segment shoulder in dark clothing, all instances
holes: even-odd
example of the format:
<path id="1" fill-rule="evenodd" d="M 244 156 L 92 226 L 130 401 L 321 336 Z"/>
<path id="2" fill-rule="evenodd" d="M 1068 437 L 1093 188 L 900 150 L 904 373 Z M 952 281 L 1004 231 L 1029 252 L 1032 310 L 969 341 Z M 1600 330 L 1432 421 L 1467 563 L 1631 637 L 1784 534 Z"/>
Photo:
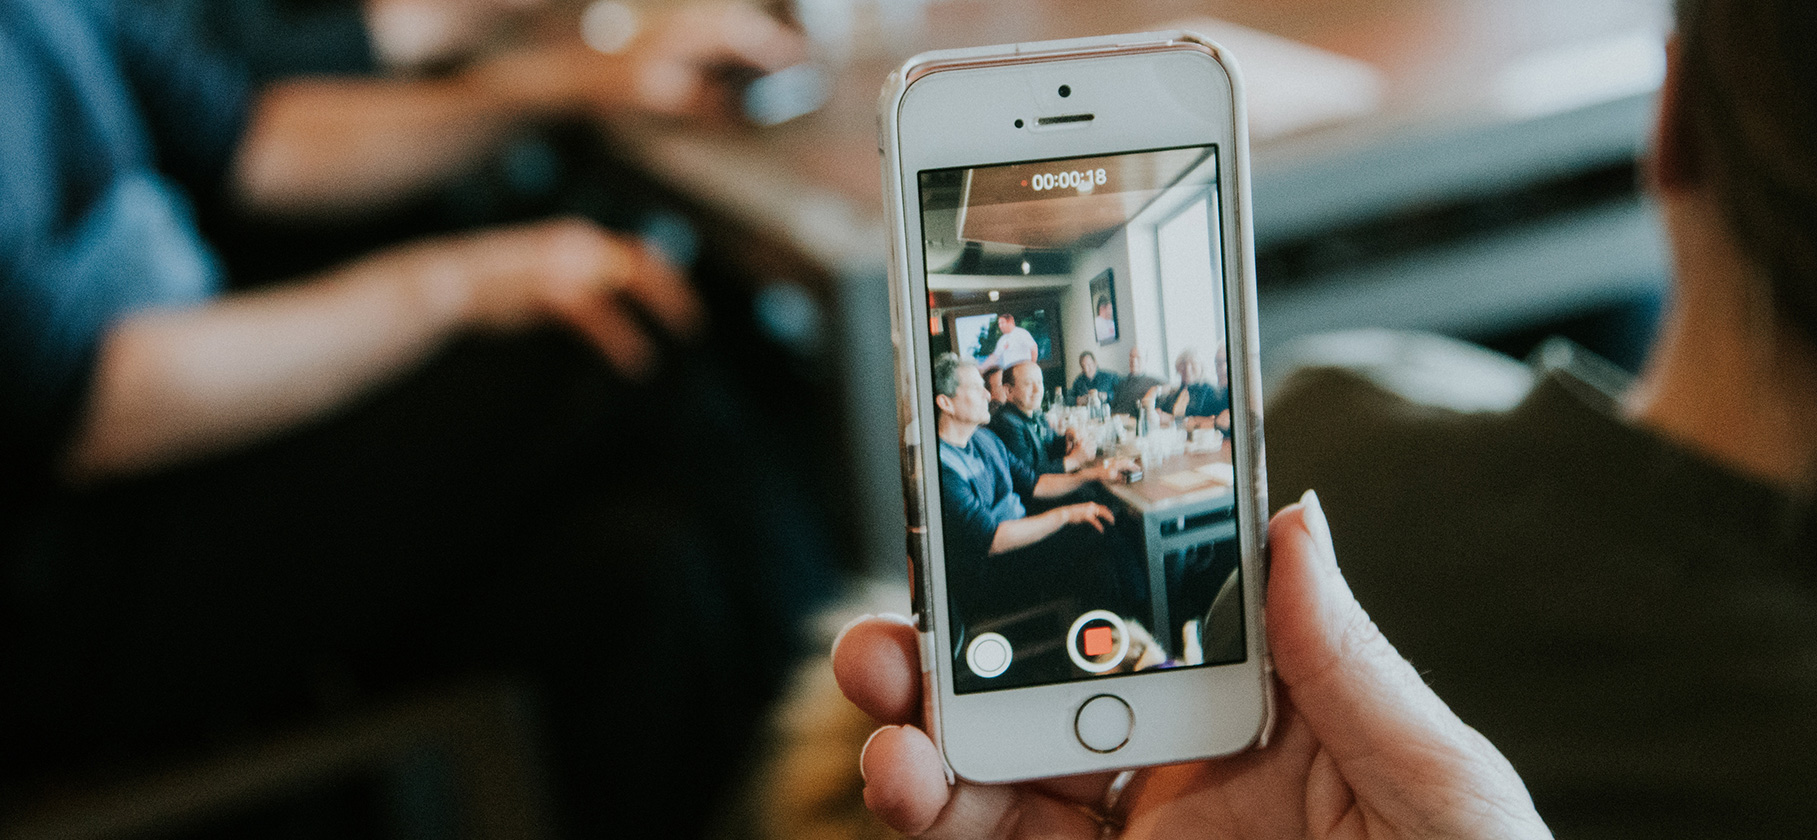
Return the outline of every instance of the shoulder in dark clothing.
<path id="1" fill-rule="evenodd" d="M 219 290 L 218 259 L 197 231 L 189 199 L 219 188 L 244 125 L 250 94 L 241 68 L 201 46 L 179 22 L 162 18 L 138 0 L 67 2 L 59 0 L 10 0 L 0 8 L 0 42 L 16 48 L 0 51 L 0 101 L 8 105 L 0 126 L 0 274 L 0 450 L 0 461 L 14 481 L 42 486 L 72 431 L 105 331 L 115 320 L 147 306 L 189 306 Z"/>
<path id="2" fill-rule="evenodd" d="M 1781 537 L 1795 504 L 1785 497 L 1625 422 L 1595 365 L 1543 358 L 1533 367 L 1427 337 L 1395 339 L 1381 354 L 1353 353 L 1355 364 L 1301 368 L 1272 388 L 1266 413 L 1270 492 L 1277 507 L 1313 487 L 1321 496 L 1346 578 L 1371 617 L 1461 717 L 1493 741 L 1521 771 L 1541 813 L 1561 836 L 1632 837 L 1705 836 L 1738 807 L 1765 826 L 1814 828 L 1807 792 L 1817 787 L 1817 683 L 1808 678 L 1817 647 L 1817 595 L 1790 561 Z"/>
<path id="3" fill-rule="evenodd" d="M 1121 414 L 1135 414 L 1143 397 L 1151 390 L 1162 387 L 1165 383 L 1158 379 L 1145 375 L 1138 374 L 1122 378 L 1117 386 L 1111 403 L 1112 411 Z"/>
<path id="4" fill-rule="evenodd" d="M 1163 409 L 1172 412 L 1184 390 L 1187 397 L 1186 404 L 1178 414 L 1182 417 L 1214 417 L 1229 408 L 1227 393 L 1212 384 L 1203 382 L 1194 382 L 1162 398 Z"/>
<path id="5" fill-rule="evenodd" d="M 1038 416 L 1030 418 L 1013 405 L 1006 405 L 992 420 L 989 427 L 1001 441 L 1010 456 L 1039 474 L 1063 472 L 1064 442 L 1051 433 L 1047 428 L 1045 419 Z"/>

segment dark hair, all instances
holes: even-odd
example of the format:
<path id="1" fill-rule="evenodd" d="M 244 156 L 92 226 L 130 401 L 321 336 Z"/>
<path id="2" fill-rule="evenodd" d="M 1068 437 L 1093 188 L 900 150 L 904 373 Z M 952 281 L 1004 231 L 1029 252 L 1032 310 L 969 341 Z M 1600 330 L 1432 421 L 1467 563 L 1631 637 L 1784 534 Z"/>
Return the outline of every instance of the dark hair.
<path id="1" fill-rule="evenodd" d="M 1087 358 L 1091 358 L 1095 363 L 1096 359 L 1094 352 L 1088 350 L 1081 352 L 1079 359 L 1081 363 Z"/>
<path id="2" fill-rule="evenodd" d="M 935 395 L 955 396 L 958 386 L 958 373 L 960 369 L 970 366 L 976 367 L 974 363 L 965 360 L 956 353 L 946 352 L 938 355 L 934 360 L 932 370 L 932 382 Z"/>
<path id="3" fill-rule="evenodd" d="M 1695 152 L 1699 176 L 1709 178 L 1741 248 L 1766 272 L 1776 313 L 1812 345 L 1817 347 L 1817 226 L 1810 221 L 1817 218 L 1817 51 L 1810 42 L 1817 33 L 1817 5 L 1807 0 L 1678 0 L 1677 7 L 1682 115 L 1680 126 Z"/>

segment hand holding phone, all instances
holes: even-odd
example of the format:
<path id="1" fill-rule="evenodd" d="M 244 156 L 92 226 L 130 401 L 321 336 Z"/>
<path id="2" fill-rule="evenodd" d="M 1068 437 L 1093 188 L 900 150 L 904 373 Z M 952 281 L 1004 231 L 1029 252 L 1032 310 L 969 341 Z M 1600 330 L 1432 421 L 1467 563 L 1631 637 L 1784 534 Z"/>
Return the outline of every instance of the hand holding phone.
<path id="1" fill-rule="evenodd" d="M 1265 511 L 1242 85 L 1226 54 L 1198 35 L 1169 32 L 934 53 L 911 60 L 891 81 L 881 105 L 892 254 L 906 494 L 929 733 L 954 774 L 973 781 L 998 782 L 1192 760 L 1237 752 L 1267 739 L 1273 684 L 1260 614 Z M 1142 362 L 1146 358 L 1191 371 L 1194 359 L 1214 358 L 1215 376 L 1195 376 L 1168 394 L 1168 404 L 1229 404 L 1235 426 L 1230 450 L 1188 452 L 1155 417 L 1154 400 L 1168 385 Z M 1142 473 L 1122 460 L 1055 478 L 1054 425 L 1067 423 L 1118 448 L 1112 457 L 1143 453 Z M 1040 413 L 1047 383 L 1072 382 L 1075 369 L 1089 383 L 1106 371 L 1116 383 L 1109 407 Z M 995 397 L 985 388 L 984 371 L 1001 374 L 1003 393 Z"/>
<path id="2" fill-rule="evenodd" d="M 1267 620 L 1287 698 L 1278 742 L 1265 751 L 1216 760 L 1154 768 L 1132 778 L 1100 774 L 1011 785 L 948 784 L 938 751 L 923 727 L 915 626 L 902 619 L 866 617 L 846 629 L 833 653 L 833 669 L 845 696 L 886 726 L 870 737 L 861 756 L 866 805 L 885 823 L 904 834 L 976 838 L 1034 836 L 1095 840 L 1108 836 L 1170 838 L 1253 837 L 1359 837 L 1550 838 L 1521 780 L 1493 746 L 1454 716 L 1385 638 L 1365 631 L 1373 626 L 1338 572 L 1322 512 L 1310 498 L 1280 512 L 1271 524 L 1273 563 Z"/>

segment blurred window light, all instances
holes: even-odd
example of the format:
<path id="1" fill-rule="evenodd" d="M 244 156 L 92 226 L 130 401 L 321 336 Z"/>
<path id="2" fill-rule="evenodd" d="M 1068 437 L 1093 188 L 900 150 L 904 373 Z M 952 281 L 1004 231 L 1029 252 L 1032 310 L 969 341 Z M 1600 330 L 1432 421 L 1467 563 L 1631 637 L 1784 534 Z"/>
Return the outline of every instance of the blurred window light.
<path id="1" fill-rule="evenodd" d="M 742 97 L 745 115 L 759 125 L 770 126 L 781 124 L 819 109 L 829 97 L 832 85 L 827 73 L 819 67 L 809 64 L 798 64 L 756 79 L 747 86 Z"/>
<path id="2" fill-rule="evenodd" d="M 1529 55 L 1510 64 L 1497 75 L 1494 84 L 1495 104 L 1500 111 L 1516 118 L 1537 117 L 1656 91 L 1665 75 L 1664 35 L 1650 28 Z"/>
<path id="3" fill-rule="evenodd" d="M 640 22 L 637 10 L 627 4 L 613 0 L 596 0 L 587 6 L 583 12 L 580 25 L 582 38 L 589 46 L 602 53 L 609 54 L 617 53 L 629 47 L 639 33 Z"/>

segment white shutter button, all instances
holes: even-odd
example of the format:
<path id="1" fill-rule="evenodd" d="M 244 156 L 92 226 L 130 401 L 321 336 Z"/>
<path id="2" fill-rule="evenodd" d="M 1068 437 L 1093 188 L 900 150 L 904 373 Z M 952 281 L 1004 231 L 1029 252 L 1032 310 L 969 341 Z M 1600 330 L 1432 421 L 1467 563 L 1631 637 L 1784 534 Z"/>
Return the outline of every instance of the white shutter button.
<path id="1" fill-rule="evenodd" d="M 1124 700 L 1112 695 L 1098 695 L 1087 700 L 1078 710 L 1075 720 L 1076 735 L 1083 746 L 1097 753 L 1109 753 L 1118 750 L 1128 742 L 1133 726 L 1133 712 Z"/>

